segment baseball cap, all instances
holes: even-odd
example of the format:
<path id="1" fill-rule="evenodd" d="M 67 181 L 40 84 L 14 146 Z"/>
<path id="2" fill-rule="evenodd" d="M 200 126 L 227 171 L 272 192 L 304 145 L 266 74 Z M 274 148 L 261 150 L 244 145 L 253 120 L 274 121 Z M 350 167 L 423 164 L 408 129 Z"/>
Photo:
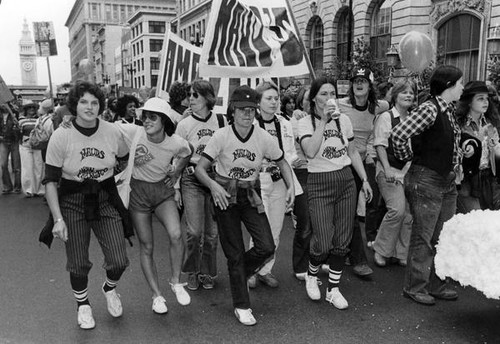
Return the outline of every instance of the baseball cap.
<path id="1" fill-rule="evenodd" d="M 258 107 L 258 93 L 247 85 L 243 85 L 236 88 L 231 96 L 230 101 L 235 108 L 253 107 L 256 108 Z"/>
<path id="2" fill-rule="evenodd" d="M 359 78 L 363 78 L 368 81 L 371 82 L 373 82 L 373 76 L 372 71 L 368 68 L 363 67 L 359 67 L 355 69 L 354 69 L 353 73 L 350 79 L 351 83 L 354 79 Z"/>

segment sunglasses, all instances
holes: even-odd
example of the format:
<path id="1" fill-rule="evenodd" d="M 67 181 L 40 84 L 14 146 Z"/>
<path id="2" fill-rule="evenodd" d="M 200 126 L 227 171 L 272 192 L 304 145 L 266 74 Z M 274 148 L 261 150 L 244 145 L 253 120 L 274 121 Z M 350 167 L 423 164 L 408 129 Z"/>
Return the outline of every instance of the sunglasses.
<path id="1" fill-rule="evenodd" d="M 155 113 L 151 112 L 148 112 L 144 111 L 141 117 L 142 121 L 146 121 L 144 120 L 148 119 L 153 122 L 157 121 L 159 117 L 159 115 Z"/>
<path id="2" fill-rule="evenodd" d="M 193 96 L 194 98 L 198 98 L 199 96 L 200 95 L 196 92 L 188 92 L 188 97 Z"/>

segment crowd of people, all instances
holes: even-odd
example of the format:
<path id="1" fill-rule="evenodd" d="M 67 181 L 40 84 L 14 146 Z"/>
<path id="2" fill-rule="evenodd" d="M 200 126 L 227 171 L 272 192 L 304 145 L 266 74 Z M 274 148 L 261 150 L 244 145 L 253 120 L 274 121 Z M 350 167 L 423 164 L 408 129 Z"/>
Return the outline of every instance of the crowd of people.
<path id="1" fill-rule="evenodd" d="M 241 324 L 254 326 L 249 290 L 262 284 L 275 289 L 281 284 L 272 272 L 286 213 L 291 213 L 295 230 L 290 268 L 311 300 L 322 299 L 318 273 L 322 268 L 329 273 L 323 298 L 341 311 L 350 305 L 341 292 L 341 277 L 347 265 L 362 279 L 374 274 L 367 255 L 373 253 L 373 262 L 381 268 L 396 263 L 405 268 L 403 295 L 418 303 L 432 306 L 438 300 L 457 300 L 457 292 L 436 276 L 434 269 L 435 249 L 443 224 L 457 212 L 465 213 L 475 209 L 500 209 L 500 191 L 496 160 L 500 155 L 498 93 L 483 81 L 471 81 L 463 85 L 462 70 L 447 65 L 436 67 L 430 79 L 430 98 L 419 104 L 416 83 L 409 78 L 376 84 L 368 67 L 353 70 L 347 95 L 339 97 L 334 79 L 321 75 L 296 92 L 284 92 L 272 82 L 264 81 L 255 88 L 239 86 L 231 94 L 226 114 L 215 114 L 216 95 L 214 87 L 206 80 L 172 84 L 169 102 L 154 96 L 143 102 L 130 95 L 106 98 L 100 88 L 90 82 L 78 81 L 55 111 L 51 100 L 24 105 L 20 114 L 1 104 L 0 148 L 3 194 L 23 192 L 28 197 L 45 195 L 51 214 L 53 237 L 64 241 L 71 287 L 77 303 L 78 325 L 85 330 L 96 327 L 87 290 L 90 267 L 88 250 L 92 230 L 103 250 L 106 274 L 102 288 L 111 316 L 121 317 L 122 305 L 116 286 L 129 263 L 124 241 L 135 232 L 139 241 L 141 267 L 152 294 L 152 310 L 159 314 L 167 313 L 167 302 L 158 281 L 159 270 L 154 259 L 153 212 L 169 235 L 170 287 L 180 305 L 190 305 L 192 291 L 216 288 L 218 242 L 226 256 L 234 314 Z M 122 203 L 113 175 L 127 166 L 127 157 L 132 156 L 130 204 Z M 47 147 L 33 148 L 30 132 L 39 126 L 50 134 Z M 251 242 L 244 242 L 243 228 L 250 234 Z M 9 156 L 13 178 L 8 168 Z"/>

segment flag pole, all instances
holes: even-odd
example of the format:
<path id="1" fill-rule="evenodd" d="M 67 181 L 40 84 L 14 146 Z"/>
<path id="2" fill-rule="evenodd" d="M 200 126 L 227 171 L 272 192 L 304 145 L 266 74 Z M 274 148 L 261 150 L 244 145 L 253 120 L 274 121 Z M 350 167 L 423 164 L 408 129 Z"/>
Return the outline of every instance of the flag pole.
<path id="1" fill-rule="evenodd" d="M 303 40 L 301 35 L 291 7 L 289 0 L 285 0 L 289 13 L 298 36 L 298 38 L 303 50 L 305 60 L 309 70 L 312 79 L 315 79 L 316 77 L 313 67 L 308 54 Z"/>
<path id="2" fill-rule="evenodd" d="M 49 60 L 49 56 L 46 56 L 47 67 L 48 71 L 49 85 L 50 94 L 49 98 L 52 99 L 53 97 L 53 90 L 51 76 L 50 64 Z"/>

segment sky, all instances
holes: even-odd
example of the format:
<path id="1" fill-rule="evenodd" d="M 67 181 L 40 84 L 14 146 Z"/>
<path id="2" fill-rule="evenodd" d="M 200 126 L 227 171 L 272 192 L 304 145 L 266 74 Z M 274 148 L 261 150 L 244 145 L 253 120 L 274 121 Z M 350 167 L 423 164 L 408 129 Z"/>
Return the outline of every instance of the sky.
<path id="1" fill-rule="evenodd" d="M 21 85 L 21 69 L 19 55 L 19 42 L 22 36 L 22 32 L 24 20 L 26 18 L 33 40 L 33 22 L 42 21 L 52 21 L 54 25 L 58 55 L 49 57 L 52 80 L 52 83 L 56 85 L 70 81 L 71 77 L 70 66 L 70 54 L 68 46 L 68 29 L 64 25 L 68 17 L 75 0 L 1 0 L 0 9 L 0 74 L 7 85 Z M 46 57 L 37 57 L 38 84 L 48 86 L 49 82 Z"/>

